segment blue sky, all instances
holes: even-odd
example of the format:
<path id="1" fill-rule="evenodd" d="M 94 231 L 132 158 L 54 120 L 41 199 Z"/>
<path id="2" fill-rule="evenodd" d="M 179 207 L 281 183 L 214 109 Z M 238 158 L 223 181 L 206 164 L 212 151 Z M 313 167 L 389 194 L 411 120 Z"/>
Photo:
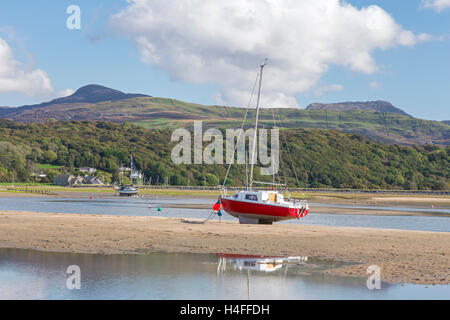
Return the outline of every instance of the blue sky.
<path id="1" fill-rule="evenodd" d="M 58 92 L 67 89 L 76 89 L 87 84 L 96 83 L 127 92 L 174 98 L 204 104 L 213 104 L 217 103 L 216 94 L 224 84 L 213 81 L 193 81 L 188 77 L 177 77 L 169 67 L 142 62 L 142 52 L 129 37 L 115 31 L 108 17 L 130 6 L 125 0 L 96 1 L 92 0 L 64 1 L 45 0 L 33 1 L 16 0 L 0 3 L 0 37 L 6 41 L 13 51 L 14 59 L 21 62 L 24 69 L 39 69 L 45 71 L 51 81 L 54 92 L 29 96 L 21 92 L 7 92 L 0 90 L 0 106 L 5 105 L 11 107 L 40 102 L 53 98 Z M 348 2 L 358 8 L 376 4 L 392 16 L 396 23 L 417 35 L 425 33 L 435 38 L 429 41 L 419 42 L 412 46 L 395 46 L 385 50 L 375 49 L 370 53 L 379 68 L 376 72 L 368 73 L 360 72 L 339 64 L 330 64 L 327 71 L 320 74 L 320 78 L 315 85 L 307 90 L 292 93 L 302 108 L 313 102 L 326 102 L 386 100 L 419 118 L 438 120 L 450 120 L 450 8 L 441 12 L 423 8 L 421 0 L 402 0 L 376 1 L 361 0 Z M 67 30 L 66 25 L 66 8 L 73 4 L 80 6 L 82 14 L 82 30 Z M 251 86 L 244 82 L 243 87 Z"/>

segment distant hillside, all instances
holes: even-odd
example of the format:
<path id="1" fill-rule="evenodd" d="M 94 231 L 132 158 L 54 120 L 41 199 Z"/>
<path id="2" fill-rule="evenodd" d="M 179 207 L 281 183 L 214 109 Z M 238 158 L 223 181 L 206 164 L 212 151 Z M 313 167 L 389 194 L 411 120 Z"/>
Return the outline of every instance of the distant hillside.
<path id="1" fill-rule="evenodd" d="M 367 102 L 348 102 L 328 104 L 314 103 L 308 106 L 305 110 L 325 110 L 336 111 L 343 112 L 341 111 L 359 110 L 374 111 L 376 112 L 402 114 L 400 115 L 411 116 L 400 109 L 393 106 L 390 102 L 382 101 L 369 101 Z"/>
<path id="2" fill-rule="evenodd" d="M 247 109 L 240 108 L 216 106 L 207 106 L 164 98 L 158 98 L 142 95 L 129 95 L 116 90 L 93 85 L 80 88 L 74 95 L 38 105 L 5 109 L 6 114 L 0 116 L 14 121 L 27 123 L 36 122 L 45 122 L 49 119 L 64 121 L 108 121 L 117 123 L 132 122 L 149 129 L 170 129 L 193 126 L 193 120 L 202 120 L 205 128 L 239 128 Z M 385 102 L 347 103 L 333 105 L 336 110 L 322 109 L 324 105 L 317 104 L 310 106 L 307 110 L 299 109 L 262 109 L 260 118 L 263 125 L 273 127 L 273 115 L 278 120 L 277 125 L 284 128 L 331 129 L 349 133 L 361 134 L 374 141 L 386 143 L 408 145 L 417 144 L 422 145 L 427 144 L 450 145 L 450 125 L 436 121 L 430 121 L 413 118 L 402 111 Z M 248 118 L 247 127 L 251 126 L 254 116 L 254 110 L 251 110 Z M 362 106 L 358 109 L 347 105 Z M 341 104 L 346 111 L 341 111 Z"/>
<path id="3" fill-rule="evenodd" d="M 11 119 L 26 122 L 38 122 L 50 118 L 54 118 L 58 120 L 62 120 L 59 111 L 68 110 L 75 110 L 75 114 L 79 111 L 78 107 L 89 104 L 93 104 L 101 102 L 110 101 L 110 102 L 142 97 L 151 97 L 147 95 L 137 94 L 126 94 L 120 91 L 97 85 L 88 85 L 79 89 L 73 94 L 70 96 L 57 99 L 43 103 L 34 105 L 30 105 L 14 108 L 0 109 L 0 115 L 5 116 Z M 52 116 L 52 112 L 55 112 L 54 117 Z M 62 117 L 66 119 L 67 115 Z"/>
<path id="4" fill-rule="evenodd" d="M 120 91 L 108 88 L 103 86 L 97 85 L 88 85 L 79 89 L 71 96 L 58 99 L 52 101 L 48 104 L 56 104 L 79 103 L 94 103 L 106 101 L 116 101 L 140 97 L 149 97 L 148 95 L 138 94 L 126 94 Z"/>
<path id="5" fill-rule="evenodd" d="M 10 110 L 10 108 L 6 107 L 4 107 L 0 106 L 0 117 L 2 117 L 8 114 Z"/>
<path id="6" fill-rule="evenodd" d="M 444 123 L 448 125 L 450 125 L 450 120 L 444 120 L 446 121 L 441 121 Z"/>
<path id="7" fill-rule="evenodd" d="M 127 123 L 119 124 L 100 122 L 50 122 L 46 124 L 24 124 L 1 120 L 0 125 L 0 182 L 19 181 L 32 181 L 32 172 L 39 172 L 44 168 L 60 168 L 46 170 L 50 180 L 59 172 L 68 172 L 75 173 L 75 168 L 90 166 L 106 173 L 116 182 L 119 177 L 119 165 L 127 163 L 130 153 L 134 156 L 138 169 L 143 171 L 147 178 L 152 178 L 152 184 L 163 183 L 167 180 L 171 185 L 216 186 L 223 181 L 227 169 L 226 165 L 175 165 L 171 160 L 171 151 L 175 144 L 171 142 L 171 129 L 150 130 Z M 361 189 L 398 189 L 445 190 L 449 188 L 450 178 L 450 147 L 430 146 L 405 147 L 372 142 L 360 135 L 346 134 L 332 130 L 316 130 L 290 129 L 285 131 L 280 141 L 289 186 L 350 188 Z M 230 172 L 229 186 L 242 186 L 245 180 L 245 166 L 236 164 Z M 255 170 L 255 180 L 273 181 L 271 176 L 260 176 L 260 170 Z M 288 145 L 291 157 L 286 154 Z"/>

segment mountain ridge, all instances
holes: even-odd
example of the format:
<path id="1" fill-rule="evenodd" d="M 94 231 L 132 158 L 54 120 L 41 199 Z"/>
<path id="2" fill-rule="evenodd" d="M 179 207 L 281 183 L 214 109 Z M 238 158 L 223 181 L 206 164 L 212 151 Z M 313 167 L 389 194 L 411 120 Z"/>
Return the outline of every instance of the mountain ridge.
<path id="1" fill-rule="evenodd" d="M 57 99 L 49 102 L 53 104 L 70 103 L 94 103 L 108 101 L 115 101 L 128 99 L 132 98 L 143 97 L 151 97 L 143 94 L 135 94 L 125 93 L 121 91 L 113 89 L 99 85 L 93 84 L 89 84 L 78 89 L 75 93 L 70 96 Z"/>
<path id="2" fill-rule="evenodd" d="M 384 113 L 394 113 L 412 117 L 404 111 L 394 106 L 390 102 L 379 100 L 375 101 L 357 102 L 345 102 L 325 104 L 323 103 L 314 103 L 309 105 L 305 110 L 327 110 L 336 111 L 343 112 L 341 111 L 359 110 L 363 110 L 379 112 Z"/>
<path id="3" fill-rule="evenodd" d="M 40 108 L 57 105 L 80 104 L 94 104 L 109 101 L 118 101 L 136 98 L 152 98 L 152 96 L 141 94 L 135 94 L 125 93 L 118 90 L 95 84 L 90 84 L 80 88 L 70 96 L 60 98 L 38 104 L 30 105 L 26 105 L 14 108 L 6 107 L 0 107 L 0 115 L 18 114 L 22 111 Z M 402 114 L 402 115 L 411 116 L 404 111 L 398 108 L 393 106 L 390 102 L 379 100 L 378 101 L 354 102 L 343 102 L 326 104 L 324 103 L 313 103 L 307 106 L 305 110 L 322 110 L 339 111 L 362 110 L 380 112 Z M 20 117 L 10 120 L 21 121 Z M 244 108 L 235 108 L 239 110 Z"/>
<path id="4" fill-rule="evenodd" d="M 86 104 L 96 103 L 108 101 L 117 101 L 135 98 L 146 97 L 150 97 L 152 96 L 141 94 L 131 94 L 96 84 L 91 84 L 81 87 L 70 96 L 55 99 L 50 101 L 32 105 L 26 105 L 15 108 L 0 108 L 0 114 L 6 115 L 13 114 L 17 114 L 23 111 L 57 105 L 77 104 L 81 103 Z"/>
<path id="5" fill-rule="evenodd" d="M 0 109 L 0 117 L 23 123 L 41 123 L 51 119 L 59 121 L 105 121 L 117 123 L 131 122 L 149 129 L 172 129 L 192 126 L 194 120 L 203 120 L 203 128 L 239 128 L 248 109 L 241 108 L 218 106 L 208 106 L 180 101 L 175 99 L 159 98 L 138 94 L 126 94 L 120 91 L 97 85 L 89 85 L 81 88 L 72 95 L 68 97 L 57 99 L 38 105 L 13 108 Z M 273 126 L 274 112 L 281 128 L 332 129 L 348 133 L 361 134 L 374 141 L 392 144 L 412 145 L 417 144 L 422 145 L 427 144 L 450 145 L 450 125 L 443 122 L 417 119 L 409 115 L 385 101 L 364 102 L 333 104 L 314 104 L 308 109 L 289 108 L 279 109 L 261 109 L 260 116 L 261 124 L 269 127 Z M 249 126 L 255 114 L 251 109 L 246 126 Z M 342 104 L 345 111 L 329 110 L 327 106 L 340 110 Z"/>
<path id="6" fill-rule="evenodd" d="M 2 116 L 7 114 L 10 110 L 12 108 L 10 108 L 6 106 L 0 106 L 0 117 L 2 117 Z"/>

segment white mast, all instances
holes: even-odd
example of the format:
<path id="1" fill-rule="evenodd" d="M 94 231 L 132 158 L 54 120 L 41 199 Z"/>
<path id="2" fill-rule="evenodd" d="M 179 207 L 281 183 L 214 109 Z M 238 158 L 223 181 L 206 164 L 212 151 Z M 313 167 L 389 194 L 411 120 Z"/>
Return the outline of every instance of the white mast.
<path id="1" fill-rule="evenodd" d="M 256 151 L 257 139 L 257 134 L 259 118 L 260 103 L 261 91 L 263 74 L 263 70 L 265 66 L 267 63 L 267 59 L 266 59 L 263 65 L 260 66 L 261 69 L 260 74 L 260 78 L 258 96 L 256 110 L 256 116 L 255 127 L 253 143 L 253 148 L 251 165 L 250 178 L 250 189 L 252 188 L 253 182 L 253 174 Z"/>

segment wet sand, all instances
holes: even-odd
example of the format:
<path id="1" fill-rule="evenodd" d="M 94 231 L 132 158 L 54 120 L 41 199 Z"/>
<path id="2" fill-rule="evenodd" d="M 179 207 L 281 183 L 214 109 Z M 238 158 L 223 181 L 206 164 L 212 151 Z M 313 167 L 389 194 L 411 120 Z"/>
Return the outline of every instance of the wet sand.
<path id="1" fill-rule="evenodd" d="M 366 270 L 369 265 L 381 266 L 382 280 L 394 283 L 439 284 L 450 284 L 450 233 L 315 226 L 287 225 L 262 226 L 258 225 L 240 225 L 235 222 L 221 222 L 215 221 L 199 224 L 202 220 L 147 217 L 131 217 L 96 215 L 75 215 L 4 211 L 0 211 L 0 247 L 29 249 L 46 251 L 108 254 L 166 252 L 221 253 L 319 257 L 339 261 L 352 262 L 356 264 L 327 271 L 334 274 L 349 276 L 368 277 Z"/>
<path id="2" fill-rule="evenodd" d="M 437 197 L 410 197 L 406 196 L 402 197 L 393 197 L 387 196 L 385 197 L 373 197 L 372 199 L 376 201 L 378 200 L 384 202 L 396 202 L 417 203 L 430 203 L 428 202 L 435 203 L 447 203 L 450 201 L 449 197 L 443 197 L 445 196 Z"/>

